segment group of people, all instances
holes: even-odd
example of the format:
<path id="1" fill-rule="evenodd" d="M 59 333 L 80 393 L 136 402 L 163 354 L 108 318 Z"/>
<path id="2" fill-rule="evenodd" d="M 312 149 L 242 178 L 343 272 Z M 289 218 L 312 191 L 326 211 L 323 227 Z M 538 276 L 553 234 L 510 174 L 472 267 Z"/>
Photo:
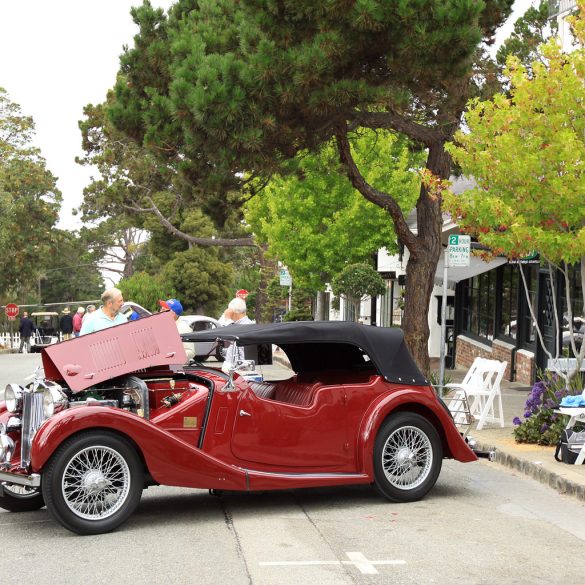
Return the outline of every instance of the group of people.
<path id="1" fill-rule="evenodd" d="M 101 296 L 101 307 L 97 310 L 95 305 L 88 305 L 86 309 L 80 305 L 73 316 L 68 306 L 63 310 L 59 325 L 63 340 L 67 340 L 72 338 L 102 330 L 138 318 L 138 315 L 133 312 L 128 316 L 122 312 L 124 301 L 122 292 L 117 288 L 109 288 Z M 228 306 L 219 319 L 220 326 L 248 324 L 254 323 L 247 315 L 246 299 L 248 292 L 242 289 L 236 293 L 236 297 L 229 302 Z M 160 311 L 169 311 L 173 316 L 179 333 L 191 333 L 189 324 L 179 319 L 183 312 L 183 306 L 178 299 L 159 300 Z M 20 353 L 25 348 L 30 352 L 30 339 L 37 327 L 25 311 L 21 319 L 19 329 L 21 338 Z M 227 352 L 224 368 L 229 367 L 244 359 L 243 348 L 232 344 Z M 183 343 L 189 360 L 195 356 L 194 343 Z"/>
<path id="2" fill-rule="evenodd" d="M 65 307 L 60 318 L 59 325 L 63 340 L 67 340 L 73 337 L 78 337 L 81 331 L 82 325 L 85 319 L 89 317 L 96 309 L 95 305 L 91 304 L 84 308 L 83 306 L 79 306 L 75 314 L 72 316 L 69 307 Z"/>

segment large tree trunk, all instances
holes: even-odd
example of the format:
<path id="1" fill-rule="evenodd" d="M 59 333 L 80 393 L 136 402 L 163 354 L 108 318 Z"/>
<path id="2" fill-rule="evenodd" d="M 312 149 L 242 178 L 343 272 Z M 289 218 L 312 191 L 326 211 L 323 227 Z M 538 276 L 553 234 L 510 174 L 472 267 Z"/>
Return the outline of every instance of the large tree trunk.
<path id="1" fill-rule="evenodd" d="M 316 295 L 316 299 L 314 321 L 320 321 L 325 320 L 325 297 L 326 293 L 323 291 L 318 291 Z"/>
<path id="2" fill-rule="evenodd" d="M 266 245 L 258 245 L 258 255 L 260 266 L 260 279 L 256 296 L 255 319 L 257 323 L 262 323 L 267 300 L 267 294 L 269 266 L 270 264 L 265 257 L 265 253 Z"/>
<path id="3" fill-rule="evenodd" d="M 414 245 L 409 246 L 410 255 L 406 269 L 406 289 L 404 317 L 402 326 L 408 346 L 416 362 L 425 374 L 429 373 L 430 365 L 428 347 L 429 331 L 428 316 L 436 269 L 442 249 L 442 218 L 440 197 L 435 194 L 430 194 L 426 186 L 422 185 L 417 207 L 417 228 L 418 232 Z M 449 177 L 451 162 L 441 143 L 430 147 L 426 166 L 435 176 L 444 179 Z"/>
<path id="4" fill-rule="evenodd" d="M 398 240 L 408 248 L 410 255 L 406 270 L 406 290 L 404 318 L 402 326 L 409 349 L 421 370 L 427 374 L 429 370 L 428 340 L 429 336 L 428 314 L 435 273 L 441 251 L 442 219 L 440 193 L 431 193 L 423 183 L 416 206 L 417 212 L 417 232 L 413 232 L 407 223 L 403 212 L 394 198 L 368 184 L 359 171 L 352 156 L 346 129 L 342 127 L 336 138 L 341 162 L 345 165 L 349 177 L 354 187 L 367 199 L 385 210 L 392 219 Z M 426 167 L 436 178 L 447 179 L 450 173 L 451 159 L 444 149 L 444 141 L 452 134 L 445 134 L 439 139 L 430 139 L 431 130 L 425 132 L 428 155 Z"/>

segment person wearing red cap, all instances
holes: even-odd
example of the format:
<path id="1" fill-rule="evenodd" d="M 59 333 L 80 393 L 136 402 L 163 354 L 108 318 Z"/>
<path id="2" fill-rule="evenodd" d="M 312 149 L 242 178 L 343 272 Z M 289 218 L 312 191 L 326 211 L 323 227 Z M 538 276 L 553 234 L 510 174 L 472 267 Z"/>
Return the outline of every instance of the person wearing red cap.
<path id="1" fill-rule="evenodd" d="M 243 299 L 245 301 L 248 295 L 249 294 L 247 290 L 243 289 L 241 289 L 236 292 L 236 297 L 239 298 Z"/>
<path id="2" fill-rule="evenodd" d="M 175 321 L 179 334 L 184 333 L 191 333 L 192 331 L 188 324 L 179 318 L 183 312 L 183 307 L 179 300 L 175 299 L 169 299 L 167 300 L 159 300 L 158 302 L 161 308 L 161 311 L 170 311 Z M 194 357 L 195 353 L 194 343 L 190 342 L 184 342 L 183 345 L 189 361 Z"/>

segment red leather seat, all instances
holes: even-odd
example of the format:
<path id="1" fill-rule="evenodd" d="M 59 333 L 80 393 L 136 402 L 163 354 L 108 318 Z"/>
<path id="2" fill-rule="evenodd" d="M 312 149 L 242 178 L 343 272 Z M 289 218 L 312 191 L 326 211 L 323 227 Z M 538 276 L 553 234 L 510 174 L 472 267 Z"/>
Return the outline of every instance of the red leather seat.
<path id="1" fill-rule="evenodd" d="M 273 399 L 275 390 L 275 384 L 268 383 L 264 382 L 249 382 L 249 385 L 253 392 L 259 397 L 266 399 Z"/>
<path id="2" fill-rule="evenodd" d="M 278 383 L 276 387 L 273 399 L 282 402 L 299 406 L 310 406 L 313 401 L 316 389 L 321 385 L 317 383 L 302 383 L 290 380 Z"/>

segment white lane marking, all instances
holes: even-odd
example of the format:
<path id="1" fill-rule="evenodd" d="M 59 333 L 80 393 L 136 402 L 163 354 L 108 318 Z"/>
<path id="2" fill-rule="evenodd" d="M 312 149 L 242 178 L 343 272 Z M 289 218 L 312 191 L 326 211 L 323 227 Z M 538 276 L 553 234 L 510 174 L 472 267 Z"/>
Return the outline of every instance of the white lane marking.
<path id="1" fill-rule="evenodd" d="M 261 562 L 258 564 L 261 566 L 308 566 L 331 565 L 353 565 L 363 574 L 379 574 L 375 566 L 384 565 L 405 565 L 407 561 L 401 560 L 369 560 L 360 552 L 345 552 L 350 560 L 320 561 L 315 560 L 305 561 L 283 561 Z"/>

